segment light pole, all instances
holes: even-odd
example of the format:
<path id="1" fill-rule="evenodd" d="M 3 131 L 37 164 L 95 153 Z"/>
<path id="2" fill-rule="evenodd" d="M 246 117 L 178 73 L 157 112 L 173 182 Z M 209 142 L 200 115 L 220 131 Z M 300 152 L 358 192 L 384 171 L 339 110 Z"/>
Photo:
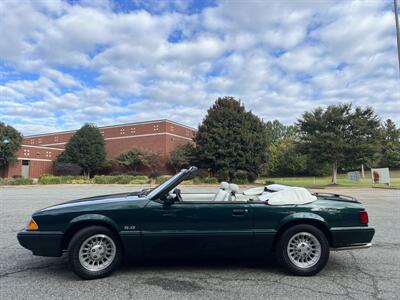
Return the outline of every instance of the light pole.
<path id="1" fill-rule="evenodd" d="M 398 7 L 397 0 L 394 0 L 394 6 L 395 16 L 396 28 L 397 46 L 398 59 L 399 67 L 399 73 L 400 71 L 400 33 L 399 24 L 398 11 Z"/>

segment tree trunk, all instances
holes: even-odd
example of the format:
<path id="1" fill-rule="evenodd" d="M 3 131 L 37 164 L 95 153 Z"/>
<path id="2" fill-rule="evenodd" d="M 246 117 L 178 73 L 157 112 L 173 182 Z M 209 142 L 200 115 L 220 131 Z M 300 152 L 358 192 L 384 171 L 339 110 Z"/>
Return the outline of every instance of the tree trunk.
<path id="1" fill-rule="evenodd" d="M 332 165 L 332 177 L 331 184 L 337 184 L 337 162 L 335 161 Z"/>

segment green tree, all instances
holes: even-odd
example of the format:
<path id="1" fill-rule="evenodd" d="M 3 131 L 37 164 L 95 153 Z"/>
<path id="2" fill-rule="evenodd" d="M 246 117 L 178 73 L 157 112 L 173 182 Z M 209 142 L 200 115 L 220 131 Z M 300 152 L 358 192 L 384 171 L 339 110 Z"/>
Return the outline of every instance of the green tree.
<path id="1" fill-rule="evenodd" d="M 331 165 L 332 175 L 331 184 L 337 184 L 337 171 L 339 166 L 350 166 L 359 165 L 362 163 L 370 163 L 379 146 L 379 130 L 380 122 L 371 107 L 365 108 L 357 107 L 353 110 L 351 104 L 341 104 L 339 105 L 332 105 L 324 109 L 320 107 L 310 112 L 303 113 L 302 119 L 298 120 L 299 133 L 303 151 L 319 162 L 327 162 Z"/>
<path id="2" fill-rule="evenodd" d="M 383 139 L 382 137 L 381 156 L 380 165 L 383 167 L 396 168 L 400 168 L 400 129 L 396 128 L 396 124 L 390 119 L 387 119 L 382 127 L 382 133 Z"/>
<path id="3" fill-rule="evenodd" d="M 197 153 L 201 166 L 209 169 L 221 179 L 232 180 L 235 178 L 235 173 L 239 170 L 248 172 L 248 180 L 254 180 L 259 175 L 266 161 L 266 140 L 265 127 L 262 121 L 250 111 L 246 111 L 244 106 L 239 101 L 232 97 L 217 98 L 215 104 L 209 109 L 205 118 L 199 128 L 194 140 L 196 144 Z"/>
<path id="4" fill-rule="evenodd" d="M 16 159 L 16 154 L 21 145 L 23 139 L 21 133 L 11 126 L 4 123 L 0 121 L 0 167 L 7 164 L 11 164 L 15 163 Z"/>
<path id="5" fill-rule="evenodd" d="M 267 144 L 267 160 L 264 175 L 283 175 L 285 176 L 302 174 L 299 172 L 303 172 L 303 169 L 291 170 L 295 165 L 302 164 L 301 160 L 305 159 L 302 154 L 296 152 L 295 140 L 296 132 L 296 127 L 293 125 L 286 126 L 277 120 L 273 121 L 269 121 L 265 123 L 265 129 Z M 288 160 L 283 159 L 286 155 L 290 159 Z"/>
<path id="6" fill-rule="evenodd" d="M 296 133 L 296 127 L 293 125 L 286 126 L 277 120 L 273 120 L 275 121 L 269 121 L 265 123 L 265 129 L 267 142 L 269 145 L 274 144 L 285 138 L 292 137 L 294 137 Z"/>
<path id="7" fill-rule="evenodd" d="M 279 141 L 268 146 L 268 173 L 272 175 L 279 176 L 289 176 L 302 175 L 306 173 L 307 165 L 307 156 L 303 154 L 297 149 L 293 139 L 289 138 L 279 140 Z"/>
<path id="8" fill-rule="evenodd" d="M 67 144 L 64 152 L 60 156 L 58 160 L 59 162 L 75 163 L 81 167 L 85 176 L 90 177 L 91 174 L 107 166 L 105 144 L 104 139 L 99 130 L 95 125 L 86 124 L 78 130 L 71 138 Z"/>
<path id="9" fill-rule="evenodd" d="M 184 143 L 186 144 L 179 145 L 173 150 L 171 151 L 170 156 L 167 162 L 168 165 L 170 166 L 177 172 L 181 169 L 189 166 L 193 163 L 195 154 L 195 148 L 193 144 L 191 143 Z"/>
<path id="10" fill-rule="evenodd" d="M 143 154 L 141 150 L 136 148 L 134 148 L 127 151 L 123 152 L 117 156 L 116 161 L 122 166 L 134 172 L 136 172 L 138 167 L 142 166 L 143 164 Z"/>
<path id="11" fill-rule="evenodd" d="M 160 166 L 161 162 L 161 157 L 159 152 L 152 150 L 146 149 L 148 150 L 142 150 L 142 162 L 144 166 L 148 168 L 151 172 L 151 175 L 155 173 L 158 167 Z"/>

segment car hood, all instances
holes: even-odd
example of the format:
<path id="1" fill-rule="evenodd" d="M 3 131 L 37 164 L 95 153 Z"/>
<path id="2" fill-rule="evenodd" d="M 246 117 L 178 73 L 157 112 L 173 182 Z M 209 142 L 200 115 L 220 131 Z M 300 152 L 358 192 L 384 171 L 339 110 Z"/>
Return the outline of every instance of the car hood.
<path id="1" fill-rule="evenodd" d="M 125 198 L 129 196 L 136 196 L 140 193 L 138 192 L 134 193 L 123 193 L 111 194 L 96 196 L 81 198 L 65 202 L 61 203 L 62 204 L 67 204 L 85 202 L 89 202 L 93 201 L 109 199 L 111 200 L 117 198 Z"/>
<path id="2" fill-rule="evenodd" d="M 145 196 L 139 197 L 140 192 L 132 192 L 128 193 L 123 193 L 103 195 L 90 197 L 81 198 L 61 203 L 44 208 L 38 211 L 39 212 L 63 208 L 71 208 L 76 206 L 89 205 L 94 204 L 105 203 L 117 201 L 123 201 L 129 197 L 129 201 L 140 200 L 145 199 Z"/>

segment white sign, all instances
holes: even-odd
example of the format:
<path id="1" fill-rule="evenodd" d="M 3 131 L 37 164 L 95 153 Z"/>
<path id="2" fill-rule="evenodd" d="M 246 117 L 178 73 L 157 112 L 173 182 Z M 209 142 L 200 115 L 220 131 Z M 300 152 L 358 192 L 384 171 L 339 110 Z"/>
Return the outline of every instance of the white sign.
<path id="1" fill-rule="evenodd" d="M 390 179 L 389 168 L 384 168 L 372 169 L 371 167 L 371 172 L 372 182 L 373 184 L 382 183 L 390 185 Z"/>

